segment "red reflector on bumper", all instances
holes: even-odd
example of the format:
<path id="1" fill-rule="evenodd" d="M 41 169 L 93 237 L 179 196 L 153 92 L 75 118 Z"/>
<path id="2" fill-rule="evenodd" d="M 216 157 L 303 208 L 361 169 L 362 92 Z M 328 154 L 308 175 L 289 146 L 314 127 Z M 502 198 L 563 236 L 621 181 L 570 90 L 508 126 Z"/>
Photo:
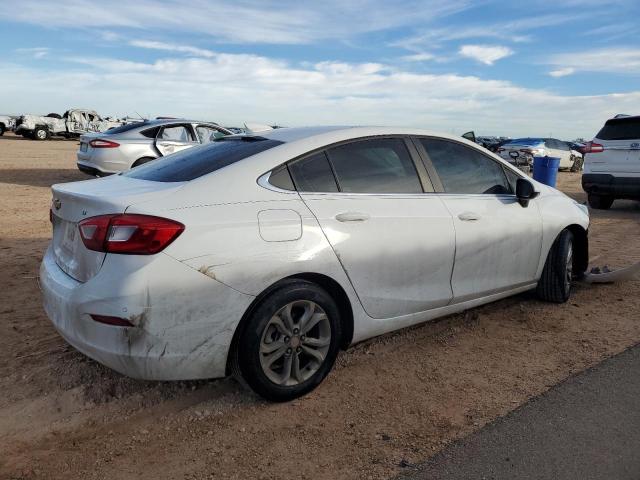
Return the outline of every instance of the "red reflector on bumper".
<path id="1" fill-rule="evenodd" d="M 130 327 L 134 325 L 128 320 L 123 318 L 118 317 L 90 314 L 90 316 L 94 321 L 105 324 L 110 325 L 117 326 Z"/>

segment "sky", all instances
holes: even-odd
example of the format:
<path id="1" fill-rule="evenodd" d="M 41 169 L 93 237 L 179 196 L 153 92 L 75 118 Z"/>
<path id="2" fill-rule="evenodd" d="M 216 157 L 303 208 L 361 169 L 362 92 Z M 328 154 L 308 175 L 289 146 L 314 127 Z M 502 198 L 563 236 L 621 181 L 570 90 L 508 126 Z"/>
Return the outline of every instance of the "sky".
<path id="1" fill-rule="evenodd" d="M 331 124 L 409 126 L 457 134 L 472 130 L 478 135 L 551 136 L 565 139 L 592 138 L 606 120 L 619 113 L 640 114 L 640 39 L 639 0 L 530 0 L 526 2 L 476 0 L 337 1 L 177 0 L 55 0 L 21 0 L 19 7 L 0 8 L 0 113 L 12 114 L 62 112 L 71 107 L 93 108 L 104 116 L 175 116 L 214 121 L 229 126 L 240 126 L 246 122 L 294 126 Z"/>

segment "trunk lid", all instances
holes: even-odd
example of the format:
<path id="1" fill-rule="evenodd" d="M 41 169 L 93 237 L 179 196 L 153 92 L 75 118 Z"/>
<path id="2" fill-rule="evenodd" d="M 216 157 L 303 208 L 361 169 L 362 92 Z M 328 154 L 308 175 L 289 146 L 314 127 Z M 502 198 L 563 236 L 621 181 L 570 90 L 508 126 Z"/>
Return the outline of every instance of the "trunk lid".
<path id="1" fill-rule="evenodd" d="M 133 204 L 161 198 L 180 188 L 183 183 L 169 183 L 146 181 L 115 175 L 107 178 L 52 185 L 53 200 L 51 208 L 53 229 L 52 246 L 57 265 L 67 274 L 78 281 L 85 282 L 97 274 L 107 254 L 87 249 L 82 241 L 77 224 L 82 220 L 99 215 L 124 213 L 127 208 Z"/>

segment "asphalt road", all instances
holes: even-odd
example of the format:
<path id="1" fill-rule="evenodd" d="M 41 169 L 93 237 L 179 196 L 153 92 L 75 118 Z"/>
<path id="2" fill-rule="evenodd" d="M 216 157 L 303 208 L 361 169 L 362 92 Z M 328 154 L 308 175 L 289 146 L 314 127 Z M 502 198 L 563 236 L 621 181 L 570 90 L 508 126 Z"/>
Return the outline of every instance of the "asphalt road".
<path id="1" fill-rule="evenodd" d="M 640 344 L 556 386 L 545 394 L 532 400 L 518 409 L 439 453 L 415 471 L 401 476 L 402 479 L 424 480 L 525 479 L 640 480 Z"/>

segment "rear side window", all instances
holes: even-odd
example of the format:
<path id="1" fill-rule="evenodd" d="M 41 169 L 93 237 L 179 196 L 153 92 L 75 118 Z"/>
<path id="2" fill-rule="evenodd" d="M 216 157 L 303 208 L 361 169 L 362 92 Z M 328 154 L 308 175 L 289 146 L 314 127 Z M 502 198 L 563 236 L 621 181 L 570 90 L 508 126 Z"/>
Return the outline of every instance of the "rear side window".
<path id="1" fill-rule="evenodd" d="M 138 179 L 162 182 L 180 182 L 192 180 L 282 144 L 284 142 L 258 137 L 226 137 L 208 144 L 196 146 L 167 156 L 131 170 L 122 175 Z"/>
<path id="2" fill-rule="evenodd" d="M 154 127 L 156 128 L 151 128 L 141 131 L 140 134 L 148 138 L 152 138 L 152 139 L 156 138 L 157 135 L 159 131 L 160 127 Z"/>
<path id="3" fill-rule="evenodd" d="M 303 192 L 337 192 L 338 188 L 325 152 L 321 152 L 291 163 L 289 166 L 290 171 L 297 190 Z"/>
<path id="4" fill-rule="evenodd" d="M 329 149 L 328 155 L 334 170 L 340 191 L 348 193 L 424 193 L 413 161 L 407 149 L 403 139 L 392 138 L 390 139 L 376 139 L 366 140 L 350 143 Z"/>
<path id="5" fill-rule="evenodd" d="M 611 119 L 606 122 L 604 127 L 599 132 L 595 137 L 602 140 L 636 140 L 640 139 L 640 117 L 622 117 L 624 118 Z"/>
<path id="6" fill-rule="evenodd" d="M 489 158 L 476 150 L 461 144 L 447 140 L 423 138 L 419 140 L 425 148 L 441 180 L 446 193 L 463 194 L 508 194 L 512 192 L 502 167 L 499 163 Z"/>

